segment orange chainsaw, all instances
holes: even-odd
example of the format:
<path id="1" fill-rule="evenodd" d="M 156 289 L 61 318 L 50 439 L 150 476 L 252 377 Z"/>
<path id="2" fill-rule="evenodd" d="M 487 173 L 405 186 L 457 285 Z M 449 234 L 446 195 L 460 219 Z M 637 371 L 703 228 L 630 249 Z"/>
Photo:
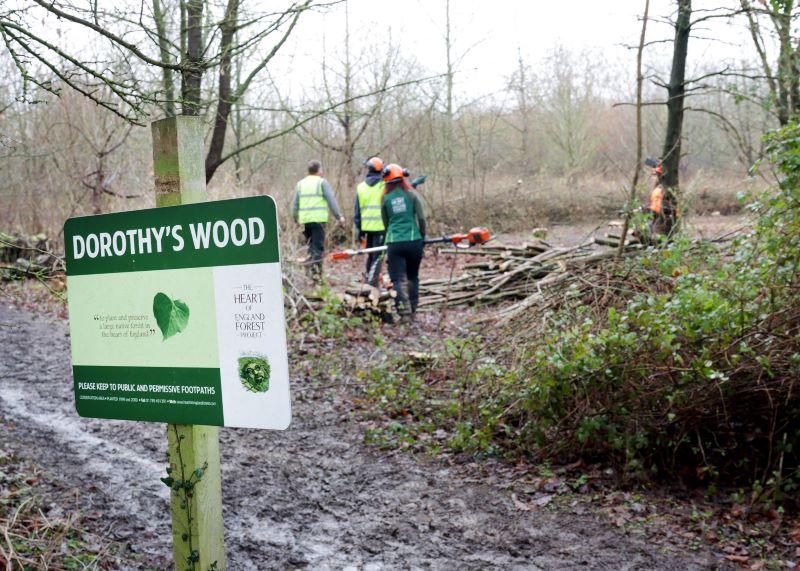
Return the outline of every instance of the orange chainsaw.
<path id="1" fill-rule="evenodd" d="M 492 237 L 489 230 L 483 227 L 475 227 L 467 232 L 434 238 L 428 238 L 424 240 L 424 244 L 446 243 L 450 243 L 459 248 L 468 248 L 481 245 L 487 243 Z M 328 256 L 332 260 L 340 260 L 349 259 L 358 255 L 387 251 L 387 245 L 383 245 L 369 248 L 351 249 L 333 252 Z"/>

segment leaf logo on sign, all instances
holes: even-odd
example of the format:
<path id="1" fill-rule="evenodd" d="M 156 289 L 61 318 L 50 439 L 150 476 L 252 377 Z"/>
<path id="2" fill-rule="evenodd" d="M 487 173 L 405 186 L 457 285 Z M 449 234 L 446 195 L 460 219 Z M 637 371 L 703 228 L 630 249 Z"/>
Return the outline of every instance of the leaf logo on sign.
<path id="1" fill-rule="evenodd" d="M 185 330 L 188 325 L 189 315 L 189 309 L 186 303 L 178 299 L 173 300 L 166 294 L 160 292 L 155 295 L 153 302 L 153 313 L 164 340 L 172 336 Z"/>

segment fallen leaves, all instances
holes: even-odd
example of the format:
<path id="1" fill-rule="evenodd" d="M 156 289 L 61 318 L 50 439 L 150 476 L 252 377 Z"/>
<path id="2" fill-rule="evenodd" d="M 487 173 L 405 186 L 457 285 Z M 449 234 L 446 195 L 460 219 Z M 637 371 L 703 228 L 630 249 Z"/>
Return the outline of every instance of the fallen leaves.
<path id="1" fill-rule="evenodd" d="M 523 501 L 519 499 L 516 493 L 512 493 L 512 502 L 517 509 L 521 511 L 531 511 L 545 507 L 551 502 L 554 496 L 546 494 L 537 497 L 529 501 Z"/>
<path id="2" fill-rule="evenodd" d="M 796 543 L 800 543 L 800 524 L 799 524 L 789 531 L 788 536 L 788 537 L 792 542 Z"/>

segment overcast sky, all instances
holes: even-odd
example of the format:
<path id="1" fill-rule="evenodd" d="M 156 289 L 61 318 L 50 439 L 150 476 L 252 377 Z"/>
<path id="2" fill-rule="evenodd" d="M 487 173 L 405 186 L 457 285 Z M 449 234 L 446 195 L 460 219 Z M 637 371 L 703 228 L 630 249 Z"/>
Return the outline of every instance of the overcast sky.
<path id="1" fill-rule="evenodd" d="M 451 0 L 453 56 L 457 61 L 456 93 L 465 100 L 501 91 L 517 66 L 517 53 L 534 68 L 557 46 L 563 46 L 575 54 L 591 53 L 593 62 L 608 62 L 609 74 L 632 90 L 634 83 L 635 46 L 639 38 L 644 0 Z M 351 51 L 356 54 L 369 47 L 382 59 L 387 41 L 399 45 L 402 56 L 416 62 L 424 76 L 445 72 L 445 42 L 446 0 L 349 0 L 327 8 L 320 8 L 302 15 L 301 21 L 268 69 L 284 97 L 295 97 L 316 84 L 324 53 L 342 53 L 345 34 L 345 14 L 350 13 Z M 697 67 L 721 66 L 725 59 L 753 59 L 754 51 L 743 19 L 733 20 L 714 19 L 694 28 L 689 48 L 688 75 L 692 76 Z M 43 27 L 39 32 L 53 40 L 67 45 L 73 53 L 98 39 L 79 26 L 49 16 L 36 23 Z M 671 27 L 659 21 L 675 16 L 676 0 L 651 0 L 648 41 L 671 39 L 674 33 Z M 668 73 L 671 44 L 666 42 L 649 47 L 645 54 L 645 67 Z M 723 6 L 736 8 L 738 0 L 693 0 L 694 18 L 707 15 L 709 10 Z M 285 9 L 289 0 L 253 0 L 244 4 L 265 11 Z M 139 4 L 133 0 L 99 0 L 100 7 L 126 1 L 135 9 Z M 272 46 L 266 41 L 260 48 L 265 52 Z"/>
<path id="2" fill-rule="evenodd" d="M 451 0 L 451 14 L 454 42 L 453 56 L 463 57 L 459 63 L 458 87 L 462 94 L 475 96 L 501 89 L 517 64 L 518 49 L 526 61 L 535 64 L 559 43 L 574 52 L 591 51 L 617 65 L 627 65 L 633 78 L 635 51 L 624 46 L 637 44 L 640 31 L 644 0 Z M 445 0 L 348 0 L 353 51 L 359 51 L 363 45 L 379 45 L 387 40 L 387 31 L 391 25 L 393 42 L 402 44 L 403 53 L 415 59 L 431 72 L 443 72 L 445 68 Z M 318 66 L 323 52 L 323 36 L 328 51 L 343 44 L 344 38 L 345 4 L 340 4 L 322 12 L 304 15 L 301 24 L 283 50 L 281 61 L 274 69 L 291 70 L 291 82 L 302 86 Z M 738 59 L 752 52 L 743 22 L 730 22 L 725 19 L 709 21 L 696 29 L 689 50 L 689 68 L 728 58 Z M 650 0 L 651 23 L 648 32 L 648 40 L 670 38 L 673 32 L 671 28 L 654 20 L 674 15 L 676 0 Z M 648 49 L 645 62 L 662 68 L 669 56 L 670 45 L 662 44 Z M 695 0 L 692 5 L 696 13 L 716 7 L 737 4 L 731 0 Z"/>

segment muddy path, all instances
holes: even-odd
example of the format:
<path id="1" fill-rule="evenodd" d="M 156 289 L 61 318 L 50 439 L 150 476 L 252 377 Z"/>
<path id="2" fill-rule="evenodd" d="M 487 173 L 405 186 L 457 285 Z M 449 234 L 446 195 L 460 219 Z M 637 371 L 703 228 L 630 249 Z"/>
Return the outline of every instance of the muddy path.
<path id="1" fill-rule="evenodd" d="M 226 542 L 230 570 L 307 568 L 312 569 L 575 569 L 699 569 L 709 567 L 709 560 L 697 554 L 687 558 L 665 553 L 591 515 L 518 511 L 507 491 L 476 483 L 433 461 L 383 453 L 363 446 L 358 426 L 342 407 L 338 393 L 329 388 L 314 389 L 308 380 L 293 380 L 294 420 L 288 432 L 223 429 L 221 434 Z M 94 512 L 97 525 L 111 538 L 122 543 L 130 556 L 125 569 L 164 569 L 170 566 L 170 542 L 167 488 L 159 482 L 165 463 L 165 426 L 157 424 L 82 419 L 74 413 L 66 322 L 60 320 L 36 316 L 3 303 L 0 307 L 0 442 L 33 460 L 65 485 L 79 491 L 84 512 Z"/>

